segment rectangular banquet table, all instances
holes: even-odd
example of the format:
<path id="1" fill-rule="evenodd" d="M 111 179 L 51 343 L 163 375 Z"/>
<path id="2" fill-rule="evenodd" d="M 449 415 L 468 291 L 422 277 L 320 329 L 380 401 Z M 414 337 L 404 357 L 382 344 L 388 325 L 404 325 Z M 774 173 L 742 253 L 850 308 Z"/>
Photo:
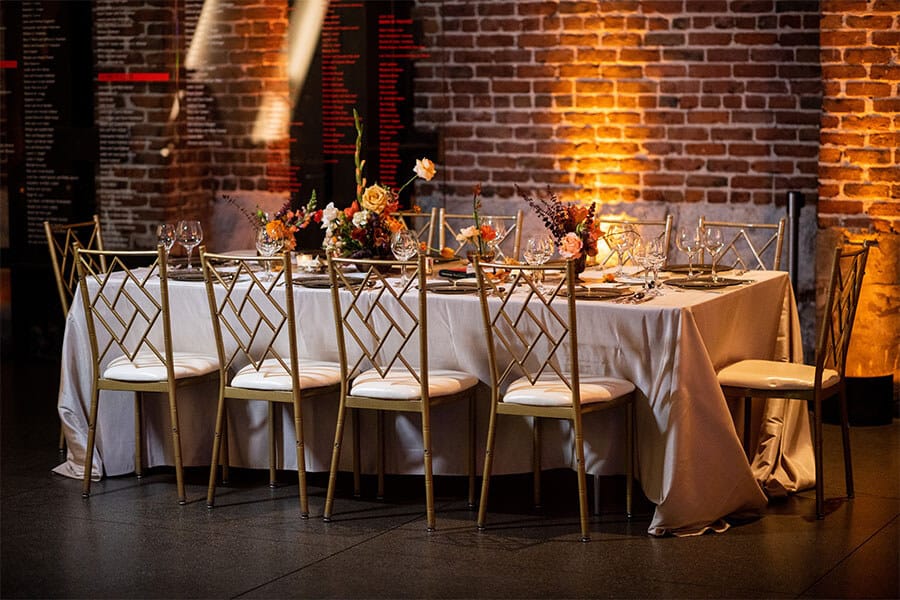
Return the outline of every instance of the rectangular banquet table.
<path id="1" fill-rule="evenodd" d="M 801 403 L 780 400 L 760 405 L 754 422 L 760 433 L 754 459 L 749 465 L 740 443 L 741 407 L 729 408 L 716 381 L 716 370 L 731 362 L 748 358 L 802 360 L 802 348 L 796 304 L 786 272 L 746 272 L 746 284 L 712 291 L 665 288 L 663 295 L 638 304 L 579 299 L 577 311 L 580 369 L 630 379 L 636 386 L 636 473 L 646 497 L 656 504 L 649 534 L 692 534 L 728 528 L 725 516 L 758 512 L 766 505 L 766 494 L 781 494 L 809 487 L 815 482 L 808 419 Z M 66 435 L 69 456 L 54 472 L 71 477 L 82 477 L 91 384 L 89 346 L 80 295 L 76 295 L 66 323 L 58 407 Z M 466 370 L 489 382 L 488 361 L 477 295 L 429 295 L 429 352 L 432 367 Z M 103 392 L 99 414 L 93 478 L 134 472 L 133 402 L 129 393 Z M 203 282 L 169 282 L 174 349 L 216 354 Z M 300 355 L 337 361 L 330 290 L 295 287 Z M 179 412 L 185 466 L 209 465 L 217 390 L 213 386 L 179 391 Z M 238 402 L 229 408 L 229 453 L 232 466 L 268 468 L 265 403 Z M 599 475 L 623 473 L 622 414 L 596 414 L 585 417 L 586 465 L 588 473 Z M 336 396 L 303 401 L 307 469 L 328 471 L 338 400 Z M 465 409 L 460 404 L 440 408 L 433 417 L 434 470 L 438 474 L 465 474 L 465 453 L 460 450 Z M 402 414 L 388 419 L 386 469 L 391 473 L 422 473 L 420 426 L 415 417 Z M 494 474 L 530 472 L 530 424 L 523 419 L 507 418 L 500 422 Z M 173 465 L 168 410 L 162 397 L 144 403 L 144 465 Z M 543 468 L 571 467 L 574 463 L 569 423 L 551 421 L 544 427 Z M 296 470 L 291 419 L 285 414 L 277 426 L 279 468 Z M 484 385 L 478 399 L 479 466 L 482 460 L 490 395 Z M 363 421 L 363 448 L 372 447 L 374 424 Z M 374 472 L 374 452 L 363 452 L 363 471 Z M 342 468 L 349 470 L 349 452 L 344 453 Z"/>

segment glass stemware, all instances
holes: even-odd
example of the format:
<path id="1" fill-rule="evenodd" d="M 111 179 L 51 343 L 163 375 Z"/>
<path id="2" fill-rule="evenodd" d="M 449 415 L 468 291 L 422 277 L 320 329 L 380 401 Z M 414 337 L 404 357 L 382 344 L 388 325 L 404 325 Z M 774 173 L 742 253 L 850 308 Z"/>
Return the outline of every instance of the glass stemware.
<path id="1" fill-rule="evenodd" d="M 203 231 L 199 220 L 180 220 L 176 226 L 176 241 L 184 247 L 187 251 L 187 270 L 192 270 L 192 265 L 191 260 L 193 249 L 203 241 Z"/>
<path id="2" fill-rule="evenodd" d="M 159 224 L 156 229 L 157 242 L 164 247 L 166 260 L 166 264 L 168 261 L 170 252 L 176 240 L 175 226 L 169 222 L 164 224 Z"/>
<path id="3" fill-rule="evenodd" d="M 623 276 L 623 270 L 626 254 L 631 248 L 634 242 L 636 237 L 634 232 L 630 226 L 622 224 L 615 224 L 610 227 L 605 235 L 607 242 L 611 249 L 615 251 L 617 256 L 617 265 L 615 273 L 616 278 Z"/>
<path id="4" fill-rule="evenodd" d="M 682 227 L 679 231 L 676 241 L 676 245 L 680 251 L 684 252 L 688 256 L 689 266 L 688 278 L 693 278 L 695 275 L 693 269 L 693 263 L 695 255 L 701 248 L 702 241 L 697 227 Z"/>
<path id="5" fill-rule="evenodd" d="M 722 249 L 724 245 L 724 239 L 721 229 L 713 227 L 706 227 L 702 233 L 703 239 L 703 247 L 710 253 L 711 261 L 711 277 L 713 282 L 717 282 L 718 278 L 716 270 L 716 264 L 719 257 L 718 254 Z"/>
<path id="6" fill-rule="evenodd" d="M 482 223 L 491 227 L 495 233 L 495 238 L 488 243 L 490 250 L 495 254 L 495 260 L 503 259 L 504 255 L 500 246 L 503 241 L 509 232 L 505 220 L 499 217 L 487 216 L 481 219 Z"/>
<path id="7" fill-rule="evenodd" d="M 397 260 L 408 261 L 416 255 L 419 249 L 418 237 L 415 231 L 410 229 L 400 229 L 392 235 L 391 242 L 391 250 Z M 409 279 L 406 265 L 401 266 L 401 286 L 406 285 Z"/>
<path id="8" fill-rule="evenodd" d="M 258 230 L 256 240 L 256 247 L 259 253 L 266 258 L 271 257 L 283 247 L 283 239 L 274 238 L 269 235 L 264 226 Z M 266 266 L 264 279 L 269 282 L 273 277 L 273 273 L 271 269 L 271 263 L 267 261 Z"/>
<path id="9" fill-rule="evenodd" d="M 635 259 L 638 263 L 645 271 L 645 289 L 648 294 L 656 295 L 660 294 L 658 276 L 660 270 L 665 263 L 666 259 L 666 251 L 662 242 L 659 238 L 637 238 L 634 243 L 632 252 Z"/>
<path id="10" fill-rule="evenodd" d="M 546 263 L 553 254 L 555 249 L 553 241 L 545 235 L 528 238 L 523 251 L 523 256 L 527 264 L 532 265 L 542 265 Z M 544 279 L 542 271 L 534 271 L 533 275 L 539 291 L 543 292 L 544 288 L 543 283 Z"/>

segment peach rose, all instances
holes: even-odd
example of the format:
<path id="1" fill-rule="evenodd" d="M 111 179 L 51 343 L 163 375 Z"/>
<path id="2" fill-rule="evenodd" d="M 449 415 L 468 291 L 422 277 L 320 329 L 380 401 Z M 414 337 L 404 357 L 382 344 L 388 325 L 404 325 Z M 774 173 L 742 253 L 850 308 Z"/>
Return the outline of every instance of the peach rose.
<path id="1" fill-rule="evenodd" d="M 429 182 L 434 176 L 436 172 L 436 166 L 430 159 L 426 158 L 416 159 L 416 164 L 413 170 L 417 176 Z"/>
<path id="2" fill-rule="evenodd" d="M 562 257 L 567 258 L 577 258 L 581 255 L 581 251 L 583 246 L 582 241 L 578 235 L 570 232 L 563 237 L 559 246 L 559 252 Z"/>

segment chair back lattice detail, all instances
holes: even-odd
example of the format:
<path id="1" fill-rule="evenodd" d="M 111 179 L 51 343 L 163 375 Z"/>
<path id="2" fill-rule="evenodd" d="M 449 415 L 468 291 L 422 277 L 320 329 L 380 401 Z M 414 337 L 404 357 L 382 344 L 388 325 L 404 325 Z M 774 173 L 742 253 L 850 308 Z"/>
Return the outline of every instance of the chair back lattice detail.
<path id="1" fill-rule="evenodd" d="M 110 251 L 85 249 L 75 244 L 75 258 L 92 350 L 95 370 L 117 350 L 132 362 L 141 353 L 151 353 L 170 370 L 171 336 L 169 323 L 164 317 L 168 312 L 168 292 L 166 277 L 165 251 L 161 247 L 154 251 Z M 150 262 L 150 267 L 135 269 L 128 266 L 141 259 Z M 159 281 L 158 292 L 147 284 Z"/>
<path id="2" fill-rule="evenodd" d="M 480 285 L 484 290 L 483 306 L 488 350 L 493 356 L 490 362 L 497 369 L 492 374 L 494 389 L 504 389 L 514 378 L 525 377 L 532 385 L 546 373 L 552 373 L 571 391 L 575 407 L 579 406 L 578 395 L 577 342 L 575 328 L 575 285 L 576 277 L 572 260 L 561 266 L 517 266 L 511 283 L 498 281 L 490 275 L 495 270 L 503 270 L 505 265 L 497 263 L 476 263 L 476 272 Z M 539 279 L 546 279 L 549 274 L 555 283 L 541 289 Z M 525 288 L 525 296 L 505 291 Z M 495 297 L 499 298 L 495 304 L 491 299 Z"/>
<path id="3" fill-rule="evenodd" d="M 340 315 L 337 325 L 337 338 L 342 367 L 346 370 L 343 380 L 348 381 L 367 368 L 374 368 L 383 377 L 392 369 L 401 365 L 423 388 L 427 387 L 426 372 L 417 367 L 427 364 L 426 309 L 425 294 L 418 291 L 425 288 L 424 256 L 417 261 L 363 260 L 344 258 L 329 258 L 329 264 L 335 315 Z M 393 268 L 403 265 L 411 274 L 405 284 L 398 285 L 396 279 L 389 280 Z M 344 267 L 354 265 L 358 271 L 352 273 Z"/>
<path id="4" fill-rule="evenodd" d="M 786 220 L 783 216 L 777 223 L 745 223 L 721 221 L 711 221 L 701 217 L 699 221 L 699 228 L 714 227 L 722 230 L 724 238 L 724 245 L 716 261 L 719 265 L 731 267 L 740 271 L 759 270 L 776 270 L 780 268 Z M 705 262 L 706 250 L 700 250 L 700 263 Z"/>
<path id="5" fill-rule="evenodd" d="M 438 241 L 440 248 L 448 247 L 452 249 L 457 256 L 462 254 L 466 246 L 466 242 L 458 242 L 456 237 L 462 229 L 474 225 L 473 215 L 448 213 L 442 207 L 438 216 L 440 227 Z M 518 260 L 521 252 L 521 240 L 524 215 L 523 210 L 519 210 L 513 215 L 494 215 L 484 214 L 479 217 L 481 221 L 488 219 L 496 220 L 506 225 L 506 232 L 503 238 L 497 246 L 501 256 L 507 256 L 512 259 Z M 511 247 L 507 240 L 513 240 Z M 446 239 L 449 233 L 450 240 Z M 508 250 L 503 250 L 504 245 Z"/>
<path id="6" fill-rule="evenodd" d="M 84 249 L 103 250 L 101 230 L 99 219 L 97 215 L 93 215 L 93 220 L 69 224 L 52 224 L 48 221 L 44 221 L 44 229 L 61 305 L 64 315 L 68 312 L 78 281 L 78 274 L 73 246 L 77 243 Z M 98 255 L 96 264 L 91 267 L 96 271 L 106 271 L 105 255 Z"/>
<path id="7" fill-rule="evenodd" d="M 403 210 L 395 212 L 391 216 L 395 217 L 402 221 L 407 227 L 407 228 L 416 232 L 419 242 L 424 243 L 429 250 L 434 247 L 437 226 L 439 222 L 438 215 L 438 208 L 434 207 L 428 212 L 422 212 L 414 210 Z"/>
<path id="8" fill-rule="evenodd" d="M 661 241 L 668 256 L 674 219 L 672 215 L 668 215 L 663 219 L 636 219 L 616 218 L 599 216 L 595 217 L 595 223 L 599 224 L 604 233 L 598 241 L 598 254 L 594 263 L 601 266 L 610 266 L 614 264 L 613 260 L 617 258 L 617 253 L 613 245 L 613 241 L 606 236 L 612 226 L 621 225 L 628 227 L 634 235 L 645 237 L 652 235 Z M 629 250 L 623 254 L 623 264 L 637 264 Z"/>
<path id="9" fill-rule="evenodd" d="M 820 375 L 823 369 L 828 368 L 836 370 L 843 379 L 845 371 L 847 356 L 854 319 L 858 303 L 869 250 L 869 244 L 865 242 L 861 248 L 848 249 L 839 247 L 835 249 L 827 296 L 827 300 L 817 345 L 816 358 L 817 380 L 821 381 Z"/>
<path id="10" fill-rule="evenodd" d="M 258 372 L 266 360 L 274 360 L 294 378 L 297 368 L 297 344 L 290 253 L 286 252 L 270 257 L 242 257 L 210 253 L 201 248 L 201 259 L 215 339 L 222 372 L 238 369 L 249 363 Z M 273 268 L 279 269 L 280 276 L 268 281 L 261 276 Z"/>

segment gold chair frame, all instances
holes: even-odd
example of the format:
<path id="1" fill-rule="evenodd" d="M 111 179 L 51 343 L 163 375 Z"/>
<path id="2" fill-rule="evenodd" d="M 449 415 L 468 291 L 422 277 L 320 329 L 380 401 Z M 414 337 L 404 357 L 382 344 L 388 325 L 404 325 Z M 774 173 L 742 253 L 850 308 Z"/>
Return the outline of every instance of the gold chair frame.
<path id="1" fill-rule="evenodd" d="M 61 307 L 65 319 L 77 288 L 78 274 L 75 264 L 75 254 L 73 246 L 76 242 L 84 248 L 103 250 L 102 238 L 99 217 L 95 214 L 90 221 L 67 224 L 52 224 L 48 221 L 43 222 L 44 229 Z M 65 451 L 65 441 L 64 430 L 60 422 L 58 449 L 61 454 Z M 106 271 L 105 257 L 101 255 L 96 269 Z"/>
<path id="2" fill-rule="evenodd" d="M 854 491 L 851 460 L 845 372 L 848 349 L 866 265 L 869 248 L 865 243 L 862 248 L 854 249 L 835 248 L 828 287 L 827 299 L 817 339 L 814 377 L 811 386 L 793 389 L 758 387 L 741 387 L 721 385 L 726 398 L 744 399 L 744 447 L 750 453 L 750 437 L 752 398 L 785 398 L 804 401 L 811 405 L 812 411 L 815 474 L 816 514 L 818 519 L 824 518 L 823 453 L 823 435 L 822 402 L 836 395 L 839 399 L 846 487 L 848 498 L 854 498 Z M 832 369 L 840 376 L 832 385 L 823 385 L 823 374 L 826 369 Z"/>
<path id="3" fill-rule="evenodd" d="M 360 496 L 360 448 L 359 409 L 377 410 L 376 437 L 377 497 L 384 496 L 384 411 L 417 413 L 421 414 L 425 482 L 427 530 L 435 529 L 431 428 L 431 410 L 437 406 L 464 399 L 468 401 L 467 452 L 469 505 L 474 507 L 475 471 L 475 386 L 448 395 L 431 396 L 429 392 L 429 374 L 426 276 L 424 254 L 415 261 L 365 260 L 329 257 L 329 268 L 342 378 L 340 399 L 324 514 L 324 521 L 329 522 L 332 516 L 337 473 L 341 452 L 346 411 L 351 409 L 354 496 Z M 350 395 L 353 379 L 368 368 L 374 368 L 382 378 L 395 366 L 411 375 L 419 384 L 419 399 L 392 399 Z M 414 274 L 399 288 L 387 277 L 396 266 L 412 269 Z M 365 275 L 362 281 L 349 277 L 345 270 L 352 264 Z M 358 357 L 351 357 L 350 350 L 358 351 Z M 418 361 L 414 364 L 413 357 L 416 353 Z M 348 337 L 353 346 L 348 348 Z"/>
<path id="4" fill-rule="evenodd" d="M 215 500 L 216 473 L 220 458 L 220 451 L 224 440 L 223 478 L 227 478 L 227 400 L 264 401 L 268 404 L 268 426 L 270 486 L 275 487 L 276 472 L 275 417 L 274 405 L 278 403 L 292 405 L 298 473 L 298 490 L 302 519 L 309 515 L 303 431 L 302 398 L 338 392 L 339 384 L 302 387 L 294 304 L 291 256 L 289 251 L 270 257 L 250 257 L 211 253 L 201 248 L 200 255 L 219 363 L 219 384 L 217 409 L 206 507 L 213 508 Z M 275 360 L 291 380 L 291 389 L 257 389 L 233 386 L 233 375 L 248 363 L 258 373 L 267 359 Z M 282 274 L 267 282 L 259 277 L 259 272 L 271 272 L 273 267 Z M 287 353 L 279 349 L 275 344 L 284 337 L 287 342 Z M 256 270 L 261 263 L 265 271 Z"/>
<path id="5" fill-rule="evenodd" d="M 725 243 L 716 260 L 717 264 L 728 265 L 741 271 L 758 270 L 779 270 L 781 261 L 786 222 L 786 218 L 782 217 L 777 223 L 748 223 L 706 220 L 703 216 L 699 218 L 699 227 L 701 231 L 707 227 L 722 228 Z M 766 264 L 764 254 L 772 247 L 772 256 L 771 263 Z M 706 249 L 701 249 L 699 255 L 701 264 L 705 261 Z"/>
<path id="6" fill-rule="evenodd" d="M 582 415 L 624 406 L 626 417 L 626 513 L 630 518 L 632 511 L 634 428 L 634 391 L 619 395 L 609 400 L 582 404 L 576 320 L 576 288 L 578 279 L 571 258 L 562 265 L 518 266 L 513 271 L 512 284 L 492 278 L 490 273 L 509 268 L 501 263 L 481 263 L 476 259 L 475 268 L 479 289 L 490 366 L 492 399 L 477 525 L 482 530 L 485 525 L 498 415 L 513 415 L 533 418 L 533 490 L 534 504 L 540 507 L 541 418 L 563 419 L 572 422 L 579 496 L 579 512 L 582 542 L 590 540 Z M 518 404 L 504 401 L 504 389 L 516 377 L 524 376 L 533 385 L 544 373 L 555 375 L 555 379 L 564 384 L 571 399 L 571 404 L 555 406 Z M 546 274 L 560 275 L 559 280 L 548 289 L 542 289 L 540 282 L 547 279 Z M 525 287 L 525 297 L 511 292 L 518 287 Z M 565 361 L 571 366 L 571 370 L 563 370 Z"/>
<path id="7" fill-rule="evenodd" d="M 89 337 L 93 376 L 82 494 L 86 499 L 90 494 L 93 454 L 100 392 L 104 390 L 135 392 L 135 472 L 138 477 L 142 477 L 142 392 L 165 393 L 168 398 L 175 463 L 178 503 L 186 504 L 183 473 L 180 431 L 177 407 L 177 389 L 185 385 L 209 382 L 218 376 L 218 371 L 176 379 L 174 371 L 165 250 L 161 245 L 154 251 L 113 251 L 85 249 L 75 242 L 75 263 L 79 276 L 82 301 Z M 117 351 L 131 362 L 142 353 L 152 354 L 166 370 L 167 377 L 163 380 L 141 382 L 104 378 L 101 365 Z M 135 261 L 151 261 L 149 267 L 142 271 L 129 267 Z M 157 280 L 160 284 L 158 297 L 147 285 Z M 106 338 L 101 345 L 98 330 Z M 103 262 L 109 269 L 96 269 Z M 160 328 L 162 332 L 162 343 L 158 342 Z M 117 281 L 120 272 L 124 277 Z"/>
<path id="8" fill-rule="evenodd" d="M 415 231 L 420 242 L 425 242 L 428 249 L 432 249 L 435 235 L 436 228 L 439 222 L 437 207 L 433 207 L 428 213 L 414 210 L 400 210 L 390 215 L 398 218 L 410 229 Z M 422 222 L 417 224 L 417 220 Z"/>
<path id="9" fill-rule="evenodd" d="M 463 221 L 469 223 L 474 223 L 472 214 L 463 214 L 447 213 L 442 207 L 438 213 L 438 219 L 440 224 L 439 243 L 440 248 L 448 247 L 454 250 L 454 254 L 458 256 L 465 247 L 467 243 L 461 243 L 456 240 L 460 228 L 454 226 L 453 222 Z M 519 260 L 521 249 L 522 228 L 524 217 L 524 212 L 520 209 L 513 215 L 504 215 L 488 214 L 480 215 L 480 219 L 489 218 L 511 222 L 502 241 L 506 241 L 512 236 L 513 241 L 512 248 L 512 256 L 500 250 L 501 254 L 508 255 L 510 259 Z M 447 236 L 449 232 L 453 245 L 447 247 Z"/>

